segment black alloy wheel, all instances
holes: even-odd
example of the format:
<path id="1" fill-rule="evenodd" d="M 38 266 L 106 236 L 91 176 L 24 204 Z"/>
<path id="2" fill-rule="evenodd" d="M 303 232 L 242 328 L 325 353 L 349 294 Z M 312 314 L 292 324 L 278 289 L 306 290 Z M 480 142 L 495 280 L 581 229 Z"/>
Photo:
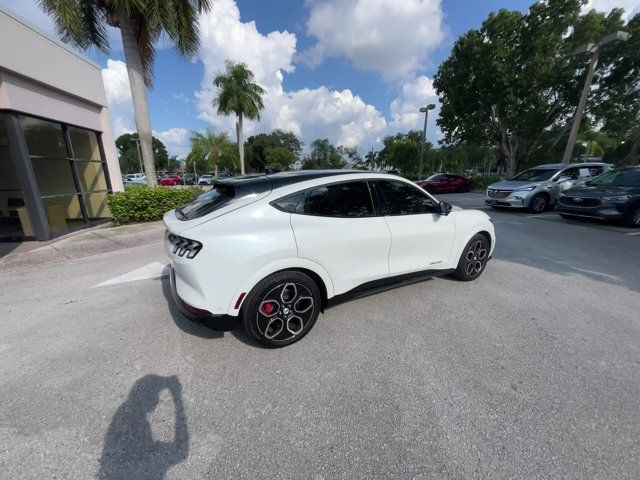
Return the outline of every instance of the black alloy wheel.
<path id="1" fill-rule="evenodd" d="M 627 226 L 632 227 L 640 228 L 640 205 L 636 205 L 630 209 L 630 212 L 628 216 L 627 222 Z"/>
<path id="2" fill-rule="evenodd" d="M 528 210 L 532 213 L 538 214 L 544 212 L 548 205 L 548 199 L 546 195 L 542 193 L 537 193 L 531 200 L 529 204 Z"/>
<path id="3" fill-rule="evenodd" d="M 490 244 L 488 239 L 483 234 L 476 234 L 468 243 L 464 249 L 455 272 L 453 274 L 454 277 L 463 281 L 469 281 L 474 280 L 482 274 L 489 258 Z"/>
<path id="4" fill-rule="evenodd" d="M 306 274 L 295 271 L 283 271 L 270 276 L 260 282 L 252 291 L 243 308 L 243 322 L 245 330 L 255 338 L 264 344 L 271 347 L 280 347 L 292 344 L 299 340 L 310 331 L 317 319 L 321 306 L 321 297 L 319 289 L 315 282 Z"/>

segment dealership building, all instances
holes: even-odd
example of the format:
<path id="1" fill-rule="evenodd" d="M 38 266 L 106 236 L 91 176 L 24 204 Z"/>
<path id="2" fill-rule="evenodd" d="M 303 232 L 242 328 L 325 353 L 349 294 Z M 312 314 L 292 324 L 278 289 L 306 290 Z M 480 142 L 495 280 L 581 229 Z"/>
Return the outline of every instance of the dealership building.
<path id="1" fill-rule="evenodd" d="M 100 67 L 13 13 L 0 8 L 0 80 L 0 241 L 45 240 L 106 221 L 110 216 L 106 200 L 108 193 L 123 187 L 111 129 Z"/>

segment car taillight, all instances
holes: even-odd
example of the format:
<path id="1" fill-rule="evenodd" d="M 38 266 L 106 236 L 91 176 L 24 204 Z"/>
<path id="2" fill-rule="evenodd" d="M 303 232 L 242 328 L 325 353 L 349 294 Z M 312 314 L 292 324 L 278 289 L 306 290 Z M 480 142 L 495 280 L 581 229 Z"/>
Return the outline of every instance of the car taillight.
<path id="1" fill-rule="evenodd" d="M 186 254 L 186 258 L 191 259 L 195 257 L 199 252 L 202 248 L 202 244 L 197 241 L 188 239 L 171 233 L 167 233 L 167 238 L 173 246 L 172 253 L 182 257 Z"/>

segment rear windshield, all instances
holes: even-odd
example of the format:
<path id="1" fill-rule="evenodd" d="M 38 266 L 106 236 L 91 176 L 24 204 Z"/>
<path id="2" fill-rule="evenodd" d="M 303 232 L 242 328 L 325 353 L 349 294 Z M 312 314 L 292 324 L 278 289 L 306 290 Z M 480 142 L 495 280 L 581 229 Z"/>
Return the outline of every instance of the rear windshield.
<path id="1" fill-rule="evenodd" d="M 511 179 L 511 180 L 520 181 L 544 181 L 550 179 L 560 169 L 548 169 L 536 168 L 534 169 L 525 170 Z"/>
<path id="2" fill-rule="evenodd" d="M 594 179 L 589 183 L 592 185 L 612 186 L 629 187 L 640 187 L 640 170 L 634 170 L 614 170 L 603 174 Z"/>
<path id="3" fill-rule="evenodd" d="M 212 190 L 199 196 L 196 200 L 182 208 L 176 210 L 176 215 L 178 219 L 186 221 L 198 218 L 204 216 L 229 204 L 235 199 L 235 188 L 231 185 L 215 184 Z"/>

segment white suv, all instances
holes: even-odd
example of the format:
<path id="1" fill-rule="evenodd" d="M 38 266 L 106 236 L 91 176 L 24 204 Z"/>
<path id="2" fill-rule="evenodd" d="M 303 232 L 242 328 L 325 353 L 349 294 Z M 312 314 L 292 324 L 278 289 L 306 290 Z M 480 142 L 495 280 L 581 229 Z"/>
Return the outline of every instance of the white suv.
<path id="1" fill-rule="evenodd" d="M 206 323 L 214 329 L 229 330 L 241 323 L 249 334 L 269 346 L 284 346 L 299 340 L 311 329 L 319 314 L 331 304 L 389 286 L 443 274 L 453 274 L 461 280 L 473 280 L 482 273 L 495 245 L 495 232 L 489 217 L 484 212 L 454 208 L 437 200 L 411 182 L 397 176 L 367 172 L 338 170 L 334 171 L 303 171 L 241 177 L 216 182 L 212 190 L 185 207 L 165 214 L 166 249 L 172 263 L 171 280 L 174 297 L 182 312 L 190 319 Z"/>

